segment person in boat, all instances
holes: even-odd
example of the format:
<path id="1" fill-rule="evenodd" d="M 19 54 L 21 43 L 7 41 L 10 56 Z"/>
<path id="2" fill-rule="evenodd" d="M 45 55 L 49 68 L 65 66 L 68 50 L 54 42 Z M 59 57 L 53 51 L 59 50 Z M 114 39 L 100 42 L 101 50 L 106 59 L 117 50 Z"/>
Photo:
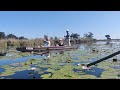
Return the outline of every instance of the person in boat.
<path id="1" fill-rule="evenodd" d="M 51 43 L 49 39 L 50 38 L 45 38 L 44 43 L 44 47 L 50 47 Z"/>
<path id="2" fill-rule="evenodd" d="M 63 39 L 60 39 L 59 42 L 58 46 L 59 45 L 60 46 L 64 46 Z"/>
<path id="3" fill-rule="evenodd" d="M 50 39 L 47 37 L 45 37 L 44 44 L 43 48 L 44 47 L 50 47 L 51 45 Z M 47 56 L 45 58 L 45 60 L 49 60 L 50 56 L 50 53 L 49 52 L 43 55 Z"/>

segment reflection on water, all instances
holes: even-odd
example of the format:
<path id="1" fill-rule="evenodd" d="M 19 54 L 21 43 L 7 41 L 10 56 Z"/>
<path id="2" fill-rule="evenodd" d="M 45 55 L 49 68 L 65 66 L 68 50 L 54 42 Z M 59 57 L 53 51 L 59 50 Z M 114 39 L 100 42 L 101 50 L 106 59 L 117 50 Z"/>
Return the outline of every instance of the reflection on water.
<path id="1" fill-rule="evenodd" d="M 14 59 L 10 59 L 4 60 L 5 59 L 1 60 L 0 61 L 0 66 L 14 63 L 20 62 L 24 62 L 34 58 L 36 59 L 39 58 L 44 58 L 46 56 L 34 55 L 36 56 L 31 56 L 19 58 L 12 60 Z"/>

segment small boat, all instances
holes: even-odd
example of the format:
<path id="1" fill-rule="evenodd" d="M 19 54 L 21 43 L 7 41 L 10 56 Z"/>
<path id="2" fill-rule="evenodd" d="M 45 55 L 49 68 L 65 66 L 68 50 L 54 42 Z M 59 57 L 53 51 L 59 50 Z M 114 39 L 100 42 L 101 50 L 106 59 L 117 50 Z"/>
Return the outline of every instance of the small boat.
<path id="1" fill-rule="evenodd" d="M 49 47 L 24 47 L 16 48 L 16 50 L 23 52 L 33 52 L 31 51 L 36 52 L 48 51 L 55 50 L 63 50 L 76 49 L 79 47 L 77 46 L 53 46 Z"/>

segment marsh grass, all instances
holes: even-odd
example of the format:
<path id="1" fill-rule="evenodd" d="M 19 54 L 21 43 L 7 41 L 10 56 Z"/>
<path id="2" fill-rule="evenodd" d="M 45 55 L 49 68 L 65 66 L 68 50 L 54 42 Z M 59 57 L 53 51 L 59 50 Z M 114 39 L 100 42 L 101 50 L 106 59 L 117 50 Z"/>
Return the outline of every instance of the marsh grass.
<path id="1" fill-rule="evenodd" d="M 12 39 L 1 39 L 0 42 L 0 50 L 9 49 L 10 48 L 14 48 L 15 49 L 17 47 L 25 47 L 29 46 L 30 47 L 34 47 L 35 46 L 36 47 L 44 45 L 43 44 L 43 39 L 34 39 L 26 40 Z"/>

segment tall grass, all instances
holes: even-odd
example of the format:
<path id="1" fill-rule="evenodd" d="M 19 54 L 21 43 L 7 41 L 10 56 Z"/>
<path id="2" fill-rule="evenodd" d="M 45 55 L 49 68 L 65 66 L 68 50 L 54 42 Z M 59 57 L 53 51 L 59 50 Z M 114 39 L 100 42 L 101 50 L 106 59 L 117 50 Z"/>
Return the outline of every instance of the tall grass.
<path id="1" fill-rule="evenodd" d="M 0 42 L 0 50 L 8 49 L 12 47 L 12 48 L 21 47 L 36 47 L 41 46 L 39 47 L 43 46 L 44 39 L 43 38 L 40 38 L 36 39 L 25 40 L 13 39 L 1 39 Z M 82 38 L 80 39 L 75 39 L 71 40 L 71 44 L 78 44 L 92 42 L 94 41 L 94 39 L 90 39 Z M 51 43 L 51 46 L 55 46 L 56 42 L 56 40 L 52 39 L 50 39 Z"/>
<path id="2" fill-rule="evenodd" d="M 43 44 L 43 39 L 39 39 L 25 40 L 11 39 L 1 39 L 0 42 L 0 50 L 8 49 L 10 47 L 15 47 L 13 48 L 20 47 L 36 47 L 44 45 Z"/>

